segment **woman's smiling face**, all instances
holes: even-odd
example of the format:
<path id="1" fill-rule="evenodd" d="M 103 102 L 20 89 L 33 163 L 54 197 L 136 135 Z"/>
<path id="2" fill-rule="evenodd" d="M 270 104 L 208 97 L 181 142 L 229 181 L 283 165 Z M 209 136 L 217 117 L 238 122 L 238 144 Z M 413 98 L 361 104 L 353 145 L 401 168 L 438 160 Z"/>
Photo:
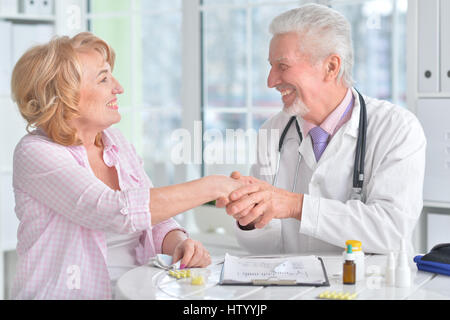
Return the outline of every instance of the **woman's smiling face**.
<path id="1" fill-rule="evenodd" d="M 112 75 L 111 66 L 105 60 L 101 54 L 95 50 L 91 50 L 78 53 L 81 64 L 82 71 L 81 80 L 79 109 L 80 117 L 74 121 L 85 130 L 95 130 L 99 132 L 120 121 L 121 117 L 118 111 L 117 94 L 122 94 L 124 90 L 116 79 Z"/>

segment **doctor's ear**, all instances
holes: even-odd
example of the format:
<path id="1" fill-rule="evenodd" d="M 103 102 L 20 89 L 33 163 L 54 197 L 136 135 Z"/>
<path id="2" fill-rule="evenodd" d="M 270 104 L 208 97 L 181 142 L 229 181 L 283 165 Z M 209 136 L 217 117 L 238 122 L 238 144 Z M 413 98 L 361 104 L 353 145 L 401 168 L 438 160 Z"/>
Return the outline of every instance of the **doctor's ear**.
<path id="1" fill-rule="evenodd" d="M 341 66 L 341 58 L 337 55 L 336 54 L 332 54 L 326 58 L 324 62 L 325 72 L 325 80 L 328 81 L 334 81 L 338 76 Z"/>

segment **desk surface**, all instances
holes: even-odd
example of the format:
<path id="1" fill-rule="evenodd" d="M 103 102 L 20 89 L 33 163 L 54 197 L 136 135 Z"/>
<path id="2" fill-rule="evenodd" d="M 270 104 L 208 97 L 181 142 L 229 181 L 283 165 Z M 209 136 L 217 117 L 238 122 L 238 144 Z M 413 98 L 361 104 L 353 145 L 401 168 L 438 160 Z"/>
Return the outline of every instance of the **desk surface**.
<path id="1" fill-rule="evenodd" d="M 152 300 L 157 299 L 169 300 L 173 299 L 182 300 L 282 300 L 307 300 L 316 299 L 318 295 L 326 290 L 331 291 L 344 291 L 358 294 L 357 299 L 366 300 L 392 300 L 415 299 L 425 300 L 430 299 L 450 299 L 450 277 L 419 271 L 414 267 L 412 271 L 413 280 L 410 288 L 398 288 L 385 285 L 384 274 L 387 256 L 375 255 L 366 257 L 365 263 L 366 269 L 366 276 L 364 280 L 359 281 L 354 285 L 342 285 L 342 256 L 322 256 L 326 267 L 330 282 L 330 287 L 304 287 L 294 286 L 284 287 L 274 286 L 270 287 L 256 286 L 222 286 L 218 284 L 223 258 L 215 257 L 209 268 L 211 273 L 206 284 L 202 286 L 191 285 L 189 281 L 177 280 L 168 276 L 166 271 L 150 266 L 141 266 L 126 273 L 118 280 L 116 290 L 116 299 Z"/>

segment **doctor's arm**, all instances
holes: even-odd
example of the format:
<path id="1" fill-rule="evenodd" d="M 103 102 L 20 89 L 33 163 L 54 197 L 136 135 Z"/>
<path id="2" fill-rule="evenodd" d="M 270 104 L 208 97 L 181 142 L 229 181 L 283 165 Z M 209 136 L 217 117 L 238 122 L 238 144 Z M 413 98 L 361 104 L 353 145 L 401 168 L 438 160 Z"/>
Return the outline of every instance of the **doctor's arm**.
<path id="1" fill-rule="evenodd" d="M 404 130 L 395 137 L 387 137 L 383 143 L 385 147 L 383 152 L 378 152 L 380 159 L 373 159 L 371 176 L 366 179 L 367 183 L 364 188 L 365 192 L 365 201 L 353 200 L 342 201 L 323 197 L 319 191 L 310 190 L 310 194 L 299 195 L 298 202 L 288 200 L 295 198 L 293 194 L 270 186 L 261 182 L 257 187 L 251 185 L 243 187 L 230 194 L 231 203 L 227 205 L 227 212 L 239 220 L 239 225 L 245 225 L 250 220 L 256 218 L 255 226 L 259 228 L 264 226 L 267 220 L 274 218 L 283 218 L 283 211 L 302 221 L 301 228 L 302 233 L 330 243 L 343 243 L 350 238 L 363 239 L 365 252 L 382 253 L 398 249 L 401 238 L 410 237 L 420 214 L 423 205 L 422 194 L 425 163 L 425 155 L 426 141 L 423 132 L 418 123 L 409 130 Z M 254 204 L 258 199 L 273 205 L 266 205 L 258 212 L 253 212 L 259 206 Z M 255 208 L 247 211 L 245 206 Z M 247 214 L 248 219 L 243 220 Z M 296 209 L 300 205 L 300 210 Z"/>
<path id="2" fill-rule="evenodd" d="M 361 239 L 364 243 L 365 251 L 373 253 L 384 253 L 399 250 L 402 238 L 410 242 L 412 234 L 421 212 L 423 204 L 423 185 L 425 165 L 426 138 L 418 121 L 411 121 L 406 123 L 405 128 L 388 137 L 384 136 L 380 142 L 377 152 L 372 153 L 372 158 L 369 163 L 372 168 L 371 174 L 366 179 L 364 202 L 353 200 L 341 201 L 333 199 L 327 199 L 313 193 L 304 196 L 301 232 L 327 242 L 343 244 L 347 240 L 351 238 Z"/>

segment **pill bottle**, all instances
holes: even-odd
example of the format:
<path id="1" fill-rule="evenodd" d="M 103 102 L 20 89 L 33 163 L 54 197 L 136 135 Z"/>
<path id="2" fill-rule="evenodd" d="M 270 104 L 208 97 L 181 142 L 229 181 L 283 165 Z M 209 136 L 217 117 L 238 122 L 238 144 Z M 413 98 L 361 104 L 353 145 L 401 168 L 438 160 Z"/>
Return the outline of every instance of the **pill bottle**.
<path id="1" fill-rule="evenodd" d="M 347 247 L 347 250 L 345 254 L 345 260 L 343 266 L 343 284 L 355 284 L 356 280 L 356 272 L 355 257 L 352 251 L 352 245 L 349 244 Z"/>
<path id="2" fill-rule="evenodd" d="M 352 247 L 353 254 L 355 258 L 356 270 L 356 281 L 364 280 L 365 276 L 365 265 L 364 261 L 365 257 L 364 253 L 362 249 L 362 245 L 361 241 L 355 240 L 347 240 L 345 244 L 346 249 L 348 245 L 351 245 Z M 345 252 L 344 250 L 343 255 L 344 260 L 345 260 L 346 250 Z"/>

